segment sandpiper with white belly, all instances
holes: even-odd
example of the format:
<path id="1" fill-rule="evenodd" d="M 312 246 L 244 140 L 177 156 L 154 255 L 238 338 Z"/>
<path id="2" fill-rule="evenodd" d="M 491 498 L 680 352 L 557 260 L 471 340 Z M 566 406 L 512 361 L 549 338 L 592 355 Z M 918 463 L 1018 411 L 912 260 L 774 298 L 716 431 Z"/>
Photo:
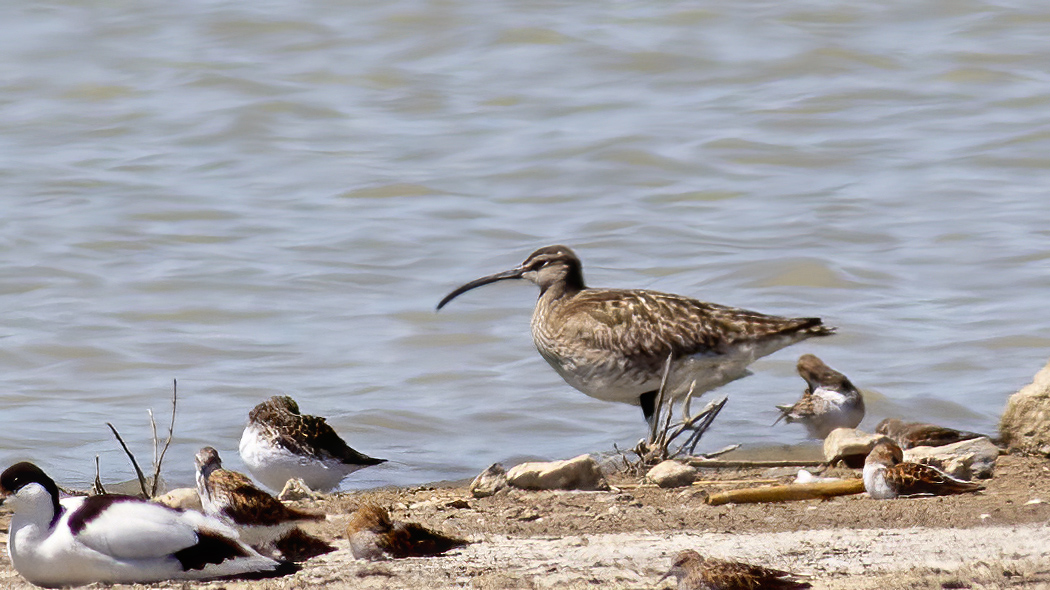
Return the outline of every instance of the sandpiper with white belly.
<path id="1" fill-rule="evenodd" d="M 886 438 L 876 444 L 865 460 L 863 475 L 865 489 L 872 499 L 889 499 L 912 496 L 949 495 L 984 490 L 983 486 L 974 482 L 957 479 L 930 465 L 903 461 L 903 450 L 894 442 Z"/>
<path id="2" fill-rule="evenodd" d="M 301 414 L 297 404 L 290 396 L 274 396 L 256 406 L 249 412 L 249 421 L 244 430 L 239 445 L 239 453 L 252 475 L 265 486 L 275 491 L 281 491 L 288 479 L 300 478 L 313 490 L 328 491 L 336 487 L 349 474 L 362 468 L 380 464 L 387 461 L 367 456 L 351 448 L 322 417 Z"/>
<path id="3" fill-rule="evenodd" d="M 13 511 L 7 543 L 9 556 L 16 571 L 33 584 L 49 587 L 81 585 L 93 583 L 145 583 L 168 580 L 185 580 L 236 577 L 269 577 L 293 573 L 299 567 L 263 556 L 238 539 L 237 533 L 225 524 L 194 511 L 181 511 L 129 496 L 105 495 L 59 499 L 59 489 L 53 480 L 33 463 L 23 462 L 11 466 L 0 475 L 0 497 Z"/>
<path id="4" fill-rule="evenodd" d="M 684 395 L 692 383 L 695 396 L 747 375 L 746 367 L 757 359 L 806 338 L 829 335 L 835 332 L 818 318 L 785 318 L 701 301 L 677 295 L 648 290 L 589 288 L 584 284 L 581 261 L 570 248 L 558 245 L 537 249 L 518 267 L 474 280 L 452 291 L 436 306 L 439 310 L 458 295 L 480 286 L 502 280 L 525 279 L 537 285 L 541 292 L 531 320 L 533 341 L 543 358 L 571 385 L 591 397 L 641 406 L 647 422 L 652 419 L 664 364 L 670 356 L 673 361 L 668 384 L 672 397 Z"/>
<path id="5" fill-rule="evenodd" d="M 197 489 L 205 514 L 223 521 L 235 528 L 244 542 L 259 550 L 269 553 L 273 551 L 276 543 L 295 529 L 299 523 L 326 519 L 324 514 L 304 512 L 284 505 L 281 501 L 255 486 L 248 477 L 240 473 L 224 469 L 217 451 L 213 447 L 205 446 L 195 456 Z"/>
<path id="6" fill-rule="evenodd" d="M 831 368 L 815 355 L 807 354 L 800 357 L 797 364 L 797 370 L 808 386 L 799 400 L 791 405 L 781 405 L 776 407 L 782 412 L 773 425 L 783 419 L 788 423 L 798 422 L 803 424 L 807 429 L 810 438 L 825 439 L 831 431 L 837 428 L 856 428 L 863 419 L 866 411 L 861 393 L 845 375 Z"/>

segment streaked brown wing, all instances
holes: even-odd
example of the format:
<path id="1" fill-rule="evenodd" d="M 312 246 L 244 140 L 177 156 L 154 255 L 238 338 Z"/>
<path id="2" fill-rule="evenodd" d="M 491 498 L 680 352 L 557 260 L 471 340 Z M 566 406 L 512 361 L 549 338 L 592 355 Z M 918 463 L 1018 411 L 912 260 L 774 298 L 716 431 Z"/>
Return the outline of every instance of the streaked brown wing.
<path id="1" fill-rule="evenodd" d="M 756 590 L 760 589 L 781 590 L 808 588 L 810 584 L 792 579 L 793 574 L 781 570 L 740 562 L 706 558 L 702 567 L 705 573 L 704 577 L 710 586 L 723 590 Z"/>
<path id="2" fill-rule="evenodd" d="M 454 548 L 464 546 L 468 544 L 466 540 L 453 537 L 434 531 L 415 523 L 406 523 L 396 522 L 391 532 L 381 537 L 377 544 L 387 553 L 396 557 L 423 557 L 440 555 Z"/>
<path id="3" fill-rule="evenodd" d="M 722 354 L 739 338 L 759 338 L 798 331 L 820 324 L 820 320 L 811 318 L 793 319 L 774 316 L 703 302 L 680 296 L 651 291 L 591 289 L 580 292 L 559 310 L 559 316 L 580 318 L 573 324 L 566 323 L 562 329 L 595 348 L 621 350 L 628 358 L 661 359 L 672 353 L 675 358 L 700 353 Z"/>
<path id="4" fill-rule="evenodd" d="M 323 519 L 324 515 L 308 513 L 290 508 L 266 492 L 254 486 L 248 478 L 242 474 L 218 468 L 209 475 L 208 482 L 212 496 L 224 503 L 221 511 L 235 522 L 265 525 L 272 525 L 295 519 Z"/>
<path id="5" fill-rule="evenodd" d="M 920 424 L 906 430 L 900 437 L 907 442 L 906 448 L 911 448 L 915 446 L 942 446 L 983 436 L 976 433 L 963 431 L 929 424 Z"/>
<path id="6" fill-rule="evenodd" d="M 902 495 L 913 495 L 920 494 L 943 495 L 983 489 L 979 484 L 957 480 L 930 466 L 917 463 L 906 462 L 887 467 L 885 474 L 887 482 Z"/>

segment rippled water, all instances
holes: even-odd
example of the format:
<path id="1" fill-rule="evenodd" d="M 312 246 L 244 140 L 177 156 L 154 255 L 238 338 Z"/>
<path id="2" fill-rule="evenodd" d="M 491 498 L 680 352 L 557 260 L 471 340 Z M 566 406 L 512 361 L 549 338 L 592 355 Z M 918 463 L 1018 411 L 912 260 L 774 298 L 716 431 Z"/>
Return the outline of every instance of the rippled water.
<path id="1" fill-rule="evenodd" d="M 702 446 L 711 449 L 737 441 L 749 447 L 804 443 L 801 426 L 771 426 L 775 404 L 793 401 L 802 389 L 793 361 L 811 351 L 850 376 L 868 395 L 868 427 L 887 415 L 903 415 L 992 432 L 1006 398 L 1046 362 L 1049 350 L 1050 180 L 1050 7 L 1036 3 L 959 0 L 922 3 L 766 2 L 228 2 L 67 2 L 4 3 L 0 41 L 0 343 L 0 462 L 32 458 L 69 485 L 89 482 L 99 453 L 106 479 L 128 479 L 132 471 L 104 424 L 112 420 L 140 457 L 149 460 L 148 407 L 165 427 L 172 380 L 178 378 L 181 407 L 167 474 L 176 483 L 190 482 L 194 450 L 210 443 L 237 469 L 236 443 L 248 410 L 269 394 L 290 393 L 308 413 L 325 415 L 356 449 L 392 462 L 351 476 L 348 488 L 471 476 L 493 461 L 532 457 L 558 458 L 634 444 L 644 430 L 639 409 L 590 399 L 564 384 L 533 350 L 527 325 L 536 290 L 529 284 L 502 284 L 472 291 L 436 315 L 435 302 L 461 282 L 515 265 L 537 246 L 564 242 L 578 250 L 592 285 L 653 288 L 778 314 L 819 315 L 840 328 L 840 336 L 795 346 L 754 364 L 755 375 L 725 387 L 731 401 Z"/>

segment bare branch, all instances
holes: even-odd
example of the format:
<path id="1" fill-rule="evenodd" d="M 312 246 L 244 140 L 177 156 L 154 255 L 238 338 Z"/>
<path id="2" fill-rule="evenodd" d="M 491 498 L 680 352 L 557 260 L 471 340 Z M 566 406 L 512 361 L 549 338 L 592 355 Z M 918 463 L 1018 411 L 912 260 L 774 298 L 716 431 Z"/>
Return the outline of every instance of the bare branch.
<path id="1" fill-rule="evenodd" d="M 111 430 L 130 460 L 136 472 L 140 485 L 141 490 L 144 497 L 149 498 L 145 477 L 135 458 L 112 423 L 107 422 L 106 424 Z"/>
<path id="2" fill-rule="evenodd" d="M 96 455 L 95 460 L 96 466 L 96 470 L 95 479 L 92 485 L 91 492 L 94 495 L 102 495 L 106 493 L 100 478 L 100 460 L 99 455 Z"/>
<path id="3" fill-rule="evenodd" d="M 168 449 L 173 439 L 173 434 L 177 405 L 177 379 L 173 379 L 172 412 L 168 435 L 165 444 L 158 457 L 155 452 L 158 446 L 155 425 L 153 430 L 155 461 L 155 469 L 153 481 L 151 498 L 157 494 L 160 477 L 162 463 Z M 151 423 L 152 421 L 152 411 L 151 414 Z"/>
<path id="4" fill-rule="evenodd" d="M 147 410 L 150 422 L 153 445 L 153 465 L 156 466 L 158 457 L 159 446 L 159 442 L 157 438 L 157 434 L 156 425 L 152 409 L 151 408 Z"/>

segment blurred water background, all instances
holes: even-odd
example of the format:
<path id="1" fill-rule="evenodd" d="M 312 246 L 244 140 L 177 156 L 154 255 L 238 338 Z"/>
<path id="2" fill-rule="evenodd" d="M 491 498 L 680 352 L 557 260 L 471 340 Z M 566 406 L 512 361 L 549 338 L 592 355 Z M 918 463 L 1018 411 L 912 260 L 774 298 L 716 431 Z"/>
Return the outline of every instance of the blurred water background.
<path id="1" fill-rule="evenodd" d="M 269 395 L 290 393 L 306 412 L 326 416 L 356 449 L 391 462 L 350 476 L 344 489 L 470 477 L 491 463 L 529 457 L 554 459 L 634 445 L 645 426 L 638 408 L 593 400 L 567 386 L 533 350 L 528 325 L 537 289 L 526 283 L 503 283 L 471 292 L 435 314 L 436 301 L 462 282 L 515 265 L 536 247 L 561 242 L 577 249 L 590 285 L 657 289 L 771 313 L 823 317 L 840 335 L 791 347 L 753 365 L 754 375 L 722 389 L 731 398 L 700 450 L 741 442 L 747 448 L 810 447 L 798 425 L 772 427 L 775 405 L 794 401 L 804 386 L 793 370 L 798 355 L 810 351 L 849 376 L 868 395 L 867 427 L 892 414 L 992 433 L 1008 395 L 1028 382 L 1050 353 L 1050 42 L 1050 3 L 974 0 L 854 3 L 829 0 L 613 2 L 418 0 L 281 2 L 44 0 L 0 5 L 0 462 L 33 459 L 66 485 L 87 485 L 98 454 L 106 481 L 132 478 L 132 471 L 104 423 L 112 421 L 142 460 L 150 461 L 149 407 L 165 430 L 173 378 L 179 381 L 180 409 L 165 474 L 174 485 L 192 482 L 193 453 L 204 444 L 216 445 L 231 468 L 244 469 L 235 449 L 249 408 Z"/>

